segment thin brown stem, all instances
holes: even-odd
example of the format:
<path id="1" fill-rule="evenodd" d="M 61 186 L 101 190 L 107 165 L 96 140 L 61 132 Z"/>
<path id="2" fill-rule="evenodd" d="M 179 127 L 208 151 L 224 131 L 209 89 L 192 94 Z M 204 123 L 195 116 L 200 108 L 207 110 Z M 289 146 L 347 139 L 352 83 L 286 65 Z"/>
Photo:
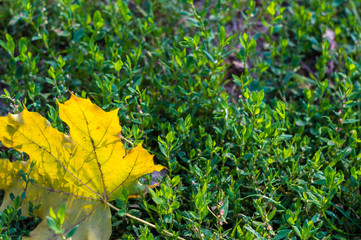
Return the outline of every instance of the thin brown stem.
<path id="1" fill-rule="evenodd" d="M 133 146 L 135 144 L 133 143 L 129 140 L 120 134 L 119 135 L 122 140 L 126 140 L 125 141 Z"/>
<path id="2" fill-rule="evenodd" d="M 140 218 L 134 216 L 128 213 L 124 214 L 128 217 L 138 221 L 151 227 L 156 229 L 156 227 L 155 225 Z M 121 210 L 110 203 L 109 202 L 105 202 L 109 207 L 114 209 L 114 210 L 118 211 Z M 173 237 L 177 237 L 175 235 L 170 232 L 166 230 L 161 231 L 163 232 L 169 236 Z M 187 240 L 183 238 L 178 236 L 177 239 L 183 240 Z"/>
<path id="3" fill-rule="evenodd" d="M 99 202 L 90 212 L 77 222 L 66 229 L 65 232 L 71 231 L 69 230 L 71 229 L 77 225 L 78 225 L 82 222 L 86 220 L 96 209 L 98 207 L 103 203 L 101 202 Z"/>
<path id="4" fill-rule="evenodd" d="M 208 211 L 216 218 L 218 219 L 217 215 L 207 206 Z M 227 221 L 223 221 L 226 223 L 227 225 Z"/>
<path id="5" fill-rule="evenodd" d="M 52 192 L 55 192 L 71 196 L 84 199 L 91 200 L 99 200 L 98 198 L 94 198 L 88 197 L 83 196 L 71 193 L 59 190 L 58 190 L 51 188 L 40 185 L 36 183 L 32 183 L 32 185 L 34 185 L 40 188 L 42 188 Z"/>

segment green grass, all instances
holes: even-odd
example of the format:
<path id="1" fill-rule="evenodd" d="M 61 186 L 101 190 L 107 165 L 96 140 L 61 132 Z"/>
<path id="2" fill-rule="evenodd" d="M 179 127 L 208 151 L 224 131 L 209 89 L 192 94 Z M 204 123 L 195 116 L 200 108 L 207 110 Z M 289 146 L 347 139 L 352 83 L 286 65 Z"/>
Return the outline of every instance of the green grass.
<path id="1" fill-rule="evenodd" d="M 64 101 L 69 98 L 71 92 L 90 99 L 105 110 L 118 109 L 124 136 L 136 143 L 143 142 L 144 146 L 155 155 L 155 162 L 166 166 L 169 170 L 161 185 L 142 199 L 130 201 L 123 207 L 130 213 L 156 225 L 158 229 L 152 229 L 136 221 L 113 214 L 113 239 L 172 239 L 159 233 L 163 229 L 188 239 L 359 239 L 361 235 L 361 153 L 360 149 L 361 89 L 361 0 L 253 1 L 174 1 L 163 0 L 105 1 L 65 0 L 61 1 L 5 0 L 0 6 L 0 115 L 19 112 L 24 106 L 47 117 L 54 127 L 66 132 L 67 128 L 59 118 L 55 100 Z M 21 206 L 14 206 L 0 214 L 0 227 L 2 239 L 15 238 L 28 233 L 39 220 L 21 216 Z M 25 154 L 6 149 L 1 146 L 0 158 L 25 159 Z"/>

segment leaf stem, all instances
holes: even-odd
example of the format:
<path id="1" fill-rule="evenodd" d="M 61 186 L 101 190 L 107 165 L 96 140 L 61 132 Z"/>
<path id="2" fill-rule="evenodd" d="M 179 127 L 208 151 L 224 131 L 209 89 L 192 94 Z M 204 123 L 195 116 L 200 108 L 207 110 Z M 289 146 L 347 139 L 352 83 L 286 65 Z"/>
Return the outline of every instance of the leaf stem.
<path id="1" fill-rule="evenodd" d="M 207 207 L 208 211 L 217 219 L 218 219 L 218 217 L 209 207 L 208 205 Z M 227 220 L 226 222 L 225 220 L 224 223 L 228 224 Z"/>
<path id="2" fill-rule="evenodd" d="M 139 218 L 128 213 L 125 213 L 125 217 L 126 216 L 133 219 L 138 221 L 151 227 L 156 229 L 156 226 L 153 224 L 140 218 Z M 111 208 L 112 208 L 117 211 L 119 211 L 121 210 L 110 203 L 106 201 L 105 203 Z M 166 230 L 161 231 L 163 232 L 169 236 L 176 237 L 175 235 L 170 232 Z M 187 240 L 183 238 L 178 236 L 177 239 L 183 240 Z"/>
<path id="3" fill-rule="evenodd" d="M 119 135 L 122 140 L 124 140 L 133 146 L 135 144 L 120 134 Z"/>

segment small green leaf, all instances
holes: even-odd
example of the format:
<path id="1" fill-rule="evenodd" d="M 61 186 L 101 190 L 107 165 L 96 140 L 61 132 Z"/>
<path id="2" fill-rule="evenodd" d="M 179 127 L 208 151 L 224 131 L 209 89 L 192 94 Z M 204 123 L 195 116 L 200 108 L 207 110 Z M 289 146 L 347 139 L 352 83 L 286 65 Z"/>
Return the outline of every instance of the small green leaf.
<path id="1" fill-rule="evenodd" d="M 117 72 L 119 72 L 124 64 L 120 58 L 118 61 L 114 63 L 114 67 Z"/>
<path id="2" fill-rule="evenodd" d="M 57 218 L 59 221 L 61 226 L 63 224 L 65 219 L 66 203 L 65 203 L 63 204 L 62 204 L 57 213 Z"/>
<path id="3" fill-rule="evenodd" d="M 271 1 L 268 7 L 267 6 L 267 11 L 270 15 L 274 16 L 275 14 L 276 3 L 272 1 L 272 3 Z"/>
<path id="4" fill-rule="evenodd" d="M 65 62 L 60 54 L 57 60 L 57 62 L 60 68 L 63 68 L 65 64 Z"/>
<path id="5" fill-rule="evenodd" d="M 197 33 L 194 35 L 193 42 L 194 46 L 197 47 L 199 43 L 200 39 L 200 37 L 199 33 Z"/>
<path id="6" fill-rule="evenodd" d="M 52 219 L 57 219 L 56 215 L 52 207 L 50 207 L 49 212 L 50 215 Z"/>
<path id="7" fill-rule="evenodd" d="M 0 47 L 1 45 L 4 49 L 5 50 L 11 55 L 11 51 L 6 44 L 6 43 L 1 40 L 0 41 Z"/>
<path id="8" fill-rule="evenodd" d="M 342 124 L 350 124 L 354 123 L 359 122 L 359 119 L 348 119 L 343 121 L 342 120 Z"/>
<path id="9" fill-rule="evenodd" d="M 104 21 L 99 10 L 98 10 L 94 13 L 93 18 L 93 24 L 96 30 L 97 30 L 101 29 L 104 25 Z"/>
<path id="10" fill-rule="evenodd" d="M 222 25 L 219 33 L 219 41 L 221 45 L 223 45 L 225 41 L 225 30 L 223 26 Z"/>
<path id="11" fill-rule="evenodd" d="M 203 49 L 202 52 L 203 50 L 203 52 L 206 56 L 211 62 L 214 62 L 214 59 L 210 53 Z"/>
<path id="12" fill-rule="evenodd" d="M 6 44 L 10 52 L 8 52 L 12 55 L 10 56 L 14 56 L 15 44 L 13 39 L 11 35 L 7 34 L 6 35 L 7 42 Z"/>
<path id="13" fill-rule="evenodd" d="M 286 114 L 285 111 L 285 103 L 279 100 L 278 99 L 277 104 L 276 110 L 279 115 L 282 119 L 285 119 Z"/>
<path id="14" fill-rule="evenodd" d="M 182 68 L 183 63 L 182 65 L 182 62 L 178 56 L 176 54 L 175 59 L 176 61 L 180 68 L 181 66 Z"/>
<path id="15" fill-rule="evenodd" d="M 20 54 L 25 54 L 25 53 L 27 50 L 27 39 L 26 37 L 22 37 L 19 41 L 19 50 Z"/>
<path id="16" fill-rule="evenodd" d="M 165 204 L 165 200 L 161 198 L 155 197 L 152 198 L 154 202 L 158 205 L 164 205 Z"/>
<path id="17" fill-rule="evenodd" d="M 121 13 L 122 16 L 126 22 L 130 21 L 132 17 L 130 14 L 130 11 L 127 5 L 124 1 L 120 0 L 117 0 L 117 4 Z"/>
<path id="18" fill-rule="evenodd" d="M 50 229 L 51 229 L 55 232 L 58 232 L 59 231 L 56 221 L 52 218 L 47 216 L 46 219 L 47 217 L 47 222 Z"/>
<path id="19" fill-rule="evenodd" d="M 71 229 L 67 234 L 66 237 L 67 239 L 72 237 L 75 233 L 79 226 L 80 225 L 77 225 Z"/>

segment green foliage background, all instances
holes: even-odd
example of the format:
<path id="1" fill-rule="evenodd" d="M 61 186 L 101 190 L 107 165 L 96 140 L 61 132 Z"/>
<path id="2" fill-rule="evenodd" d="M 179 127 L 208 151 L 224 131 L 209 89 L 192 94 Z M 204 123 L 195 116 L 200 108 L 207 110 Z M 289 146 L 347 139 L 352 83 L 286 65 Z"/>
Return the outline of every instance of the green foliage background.
<path id="1" fill-rule="evenodd" d="M 78 0 L 39 1 L 35 0 L 3 0 L 0 5 L 0 115 L 22 111 L 24 102 L 28 109 L 47 116 L 52 125 L 62 131 L 68 131 L 58 117 L 55 100 L 64 101 L 69 98 L 69 91 L 90 99 L 105 110 L 118 108 L 125 137 L 137 143 L 143 141 L 146 148 L 156 155 L 155 162 L 168 167 L 169 173 L 162 181 L 161 186 L 139 200 L 121 201 L 117 202 L 123 210 L 155 224 L 156 230 L 113 213 L 113 239 L 172 239 L 159 233 L 164 229 L 187 239 L 352 239 L 359 239 L 361 230 L 361 154 L 360 150 L 361 86 L 361 0 L 258 1 L 220 0 L 179 1 L 173 0 L 92 1 Z M 40 219 L 21 217 L 21 207 L 14 196 L 15 206 L 1 213 L 0 228 L 3 239 L 17 238 L 28 233 Z M 1 146 L 0 158 L 26 159 L 25 155 Z"/>

